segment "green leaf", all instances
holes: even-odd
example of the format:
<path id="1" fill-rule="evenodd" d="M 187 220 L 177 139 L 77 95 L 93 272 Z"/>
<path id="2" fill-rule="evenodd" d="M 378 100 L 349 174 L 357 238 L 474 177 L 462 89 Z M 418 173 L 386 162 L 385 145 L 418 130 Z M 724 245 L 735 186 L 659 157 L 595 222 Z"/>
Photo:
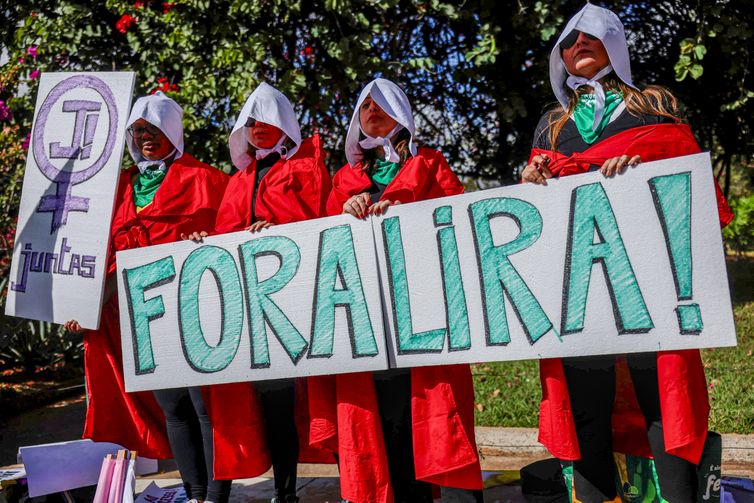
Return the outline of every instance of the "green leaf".
<path id="1" fill-rule="evenodd" d="M 696 40 L 689 38 L 685 38 L 680 43 L 680 49 L 682 55 L 687 55 L 692 53 L 696 44 Z"/>

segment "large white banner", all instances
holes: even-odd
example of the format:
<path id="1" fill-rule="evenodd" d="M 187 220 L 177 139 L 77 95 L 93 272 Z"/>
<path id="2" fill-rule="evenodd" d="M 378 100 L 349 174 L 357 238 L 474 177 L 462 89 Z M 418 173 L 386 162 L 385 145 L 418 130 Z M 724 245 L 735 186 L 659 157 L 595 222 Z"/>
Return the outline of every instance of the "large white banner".
<path id="1" fill-rule="evenodd" d="M 127 391 L 285 377 L 387 369 L 379 280 L 371 224 L 346 215 L 273 227 L 255 235 L 245 231 L 207 238 L 200 244 L 187 241 L 119 252 L 117 256 L 124 371 Z"/>
<path id="2" fill-rule="evenodd" d="M 736 342 L 709 155 L 702 154 L 646 164 L 608 180 L 597 172 L 550 181 L 548 186 L 518 185 L 393 207 L 382 217 L 360 221 L 348 215 L 274 227 L 259 234 L 237 233 L 209 238 L 200 244 L 185 242 L 122 252 L 117 256 L 126 389 L 134 390 L 380 369 L 397 367 L 730 346 Z"/>
<path id="3" fill-rule="evenodd" d="M 40 82 L 23 186 L 5 314 L 59 323 L 75 318 L 84 328 L 97 328 L 100 320 L 102 290 L 104 285 L 109 230 L 124 144 L 125 125 L 129 112 L 135 74 L 125 73 L 43 73 Z"/>
<path id="4" fill-rule="evenodd" d="M 643 164 L 609 180 L 597 172 L 548 180 L 548 186 L 525 184 L 391 208 L 384 217 L 373 219 L 382 278 L 391 366 L 405 367 L 451 363 L 511 360 L 726 346 L 737 344 L 709 155 L 702 154 Z"/>

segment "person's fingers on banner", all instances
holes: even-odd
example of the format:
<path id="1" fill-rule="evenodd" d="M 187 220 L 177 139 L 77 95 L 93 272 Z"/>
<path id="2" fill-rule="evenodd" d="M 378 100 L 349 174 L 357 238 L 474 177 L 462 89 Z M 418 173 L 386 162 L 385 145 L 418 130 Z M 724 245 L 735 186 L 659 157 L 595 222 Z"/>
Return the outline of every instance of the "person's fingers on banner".
<path id="1" fill-rule="evenodd" d="M 81 333 L 83 330 L 78 321 L 74 320 L 68 320 L 64 325 L 65 330 L 72 333 Z"/>
<path id="2" fill-rule="evenodd" d="M 254 233 L 270 227 L 275 225 L 271 223 L 263 220 L 259 220 L 255 222 L 252 225 L 247 228 L 247 231 Z"/>
<path id="3" fill-rule="evenodd" d="M 181 232 L 181 240 L 191 240 L 195 242 L 202 242 L 204 238 L 208 236 L 208 233 L 205 231 L 196 231 L 187 235 Z"/>
<path id="4" fill-rule="evenodd" d="M 601 167 L 600 172 L 607 178 L 612 177 L 615 173 L 620 157 L 613 157 L 606 160 Z"/>
<path id="5" fill-rule="evenodd" d="M 368 213 L 374 215 L 379 216 L 385 213 L 388 207 L 396 203 L 392 201 L 388 200 L 382 200 L 369 207 Z"/>
<path id="6" fill-rule="evenodd" d="M 369 206 L 371 202 L 371 197 L 365 192 L 355 195 L 348 199 L 344 205 L 344 212 L 352 215 L 358 218 L 364 218 L 367 214 Z"/>
<path id="7" fill-rule="evenodd" d="M 531 164 L 527 165 L 522 174 L 522 181 L 525 183 L 536 183 L 542 185 L 548 185 L 546 180 L 553 177 L 551 172 L 548 167 L 547 167 L 550 161 L 549 157 L 545 155 L 536 155 L 532 160 Z"/>

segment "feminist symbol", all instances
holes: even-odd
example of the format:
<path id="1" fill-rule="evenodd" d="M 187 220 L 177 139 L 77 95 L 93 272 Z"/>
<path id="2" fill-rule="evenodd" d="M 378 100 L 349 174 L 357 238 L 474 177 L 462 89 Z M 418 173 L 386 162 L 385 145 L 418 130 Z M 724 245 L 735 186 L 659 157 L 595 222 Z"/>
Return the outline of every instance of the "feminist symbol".
<path id="1" fill-rule="evenodd" d="M 59 82 L 52 90 L 43 103 L 39 110 L 32 134 L 33 156 L 41 172 L 51 181 L 56 183 L 56 194 L 43 196 L 36 212 L 52 212 L 51 234 L 67 223 L 68 213 L 72 211 L 89 212 L 89 197 L 72 196 L 72 187 L 92 177 L 99 172 L 109 159 L 113 151 L 117 135 L 118 113 L 113 94 L 107 84 L 99 78 L 88 75 L 77 75 Z M 63 102 L 62 112 L 76 112 L 71 146 L 61 146 L 59 142 L 50 143 L 48 156 L 44 141 L 44 133 L 49 115 L 53 107 L 66 92 L 79 88 L 92 89 L 102 97 L 107 109 L 109 118 L 106 143 L 100 156 L 86 169 L 77 171 L 66 171 L 59 169 L 51 163 L 50 159 L 86 160 L 90 158 L 93 140 L 97 125 L 101 103 L 87 100 L 68 100 Z"/>

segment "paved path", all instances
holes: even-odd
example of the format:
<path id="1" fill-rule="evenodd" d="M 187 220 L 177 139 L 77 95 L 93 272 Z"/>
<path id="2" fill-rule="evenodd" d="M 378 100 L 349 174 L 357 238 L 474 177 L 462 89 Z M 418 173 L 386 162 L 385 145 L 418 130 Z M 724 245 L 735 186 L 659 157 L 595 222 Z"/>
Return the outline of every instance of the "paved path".
<path id="1" fill-rule="evenodd" d="M 80 438 L 84 421 L 85 405 L 83 397 L 78 397 L 25 413 L 9 420 L 0 431 L 0 467 L 16 463 L 16 453 L 19 446 L 64 441 Z M 536 441 L 536 429 L 476 427 L 476 435 L 481 457 L 483 470 L 517 470 L 531 462 L 549 457 L 543 447 Z M 300 491 L 302 503 L 319 503 L 338 502 L 339 486 L 336 467 L 332 465 L 300 465 Z M 723 438 L 723 474 L 754 477 L 754 435 L 741 435 L 725 434 Z M 260 478 L 234 481 L 232 501 L 236 503 L 269 502 L 272 486 L 269 472 Z M 485 502 L 490 503 L 519 503 L 524 501 L 518 486 L 492 488 L 485 491 Z M 179 484 L 178 474 L 171 463 L 160 463 L 167 473 L 139 480 L 139 491 L 153 480 L 163 487 Z"/>
<path id="2" fill-rule="evenodd" d="M 298 493 L 301 503 L 340 503 L 338 478 L 329 476 L 315 476 L 318 470 L 317 465 L 302 465 L 301 468 L 312 476 L 303 476 L 298 479 Z M 273 490 L 273 481 L 268 477 L 261 477 L 252 479 L 236 480 L 233 484 L 229 503 L 269 503 Z M 485 490 L 485 503 L 526 503 L 518 485 L 496 487 Z M 147 478 L 142 479 L 137 482 L 137 492 L 141 491 L 153 481 L 161 487 L 172 487 L 179 486 L 180 482 L 177 471 L 163 475 L 170 478 L 151 479 Z"/>

